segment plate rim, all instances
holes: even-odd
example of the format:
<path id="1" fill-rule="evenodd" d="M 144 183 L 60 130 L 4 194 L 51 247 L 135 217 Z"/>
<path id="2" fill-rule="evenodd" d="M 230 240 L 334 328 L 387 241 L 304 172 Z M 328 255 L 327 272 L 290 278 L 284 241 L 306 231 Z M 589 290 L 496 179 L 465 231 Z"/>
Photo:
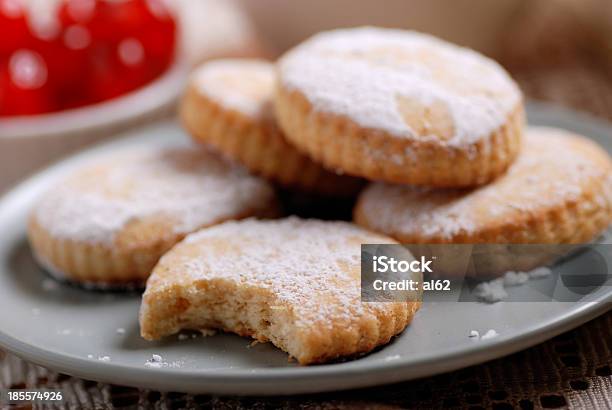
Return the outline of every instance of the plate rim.
<path id="1" fill-rule="evenodd" d="M 334 364 L 298 367 L 265 369 L 265 373 L 251 373 L 245 370 L 224 369 L 221 375 L 216 369 L 193 371 L 170 368 L 136 368 L 115 362 L 99 362 L 72 355 L 51 353 L 18 340 L 0 330 L 0 347 L 35 364 L 83 379 L 147 389 L 193 393 L 207 393 L 267 396 L 318 393 L 377 386 L 437 375 L 503 357 L 538 344 L 589 321 L 609 311 L 612 307 L 612 294 L 608 293 L 596 301 L 577 303 L 581 307 L 565 312 L 562 318 L 550 319 L 545 325 L 534 325 L 519 335 L 499 336 L 493 339 L 478 342 L 468 348 L 457 348 L 445 354 L 436 356 L 430 355 L 411 363 L 401 359 L 393 362 L 381 361 L 341 368 Z M 282 381 L 284 385 L 278 387 L 278 391 L 260 390 L 260 385 Z M 408 376 L 402 372 L 412 367 L 419 369 Z M 423 369 L 428 364 L 435 368 Z M 168 379 L 173 379 L 173 383 L 168 383 Z"/>
<path id="2" fill-rule="evenodd" d="M 300 394 L 341 390 L 381 385 L 439 374 L 502 357 L 537 344 L 580 325 L 612 309 L 612 290 L 599 296 L 595 301 L 579 303 L 544 323 L 534 324 L 518 335 L 501 335 L 493 339 L 479 342 L 466 348 L 462 347 L 449 350 L 442 354 L 423 356 L 416 361 L 407 357 L 388 362 L 382 360 L 368 363 L 355 361 L 306 367 L 266 368 L 260 372 L 251 372 L 247 370 L 225 369 L 221 372 L 217 369 L 193 370 L 167 368 L 157 369 L 143 367 L 139 368 L 115 362 L 99 362 L 73 355 L 47 351 L 15 338 L 0 329 L 0 347 L 30 362 L 81 378 L 130 386 L 165 391 L 179 391 L 191 393 L 202 393 L 274 395 Z M 130 137 L 95 145 L 84 150 L 64 161 L 58 162 L 26 179 L 0 197 L 0 211 L 22 195 L 46 173 L 53 171 L 60 174 L 65 168 L 75 165 L 85 157 L 122 143 Z M 581 128 L 590 129 L 595 133 L 612 135 L 612 125 L 584 114 L 542 103 L 528 103 L 528 110 L 537 115 L 553 117 L 561 121 L 560 115 L 567 123 L 578 122 Z M 262 387 L 282 380 L 276 392 Z M 148 127 L 126 132 L 124 136 L 139 134 Z M 156 127 L 173 124 L 170 120 L 149 125 Z"/>

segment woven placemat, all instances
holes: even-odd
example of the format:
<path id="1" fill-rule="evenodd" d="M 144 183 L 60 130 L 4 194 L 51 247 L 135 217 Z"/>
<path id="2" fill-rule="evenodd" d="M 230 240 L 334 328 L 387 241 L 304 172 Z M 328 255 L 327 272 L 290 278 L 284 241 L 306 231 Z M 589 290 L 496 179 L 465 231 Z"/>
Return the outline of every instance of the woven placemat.
<path id="1" fill-rule="evenodd" d="M 155 392 L 82 380 L 48 370 L 23 361 L 12 355 L 0 352 L 0 388 L 62 388 L 65 398 L 61 405 L 38 405 L 34 408 L 71 408 L 104 409 L 157 408 L 161 409 L 188 408 L 243 409 L 291 408 L 316 409 L 369 408 L 469 408 L 475 409 L 594 408 L 612 409 L 612 311 L 595 320 L 537 346 L 499 360 L 434 377 L 381 387 L 328 394 L 271 398 L 242 398 Z M 584 29 L 585 20 L 570 8 L 558 7 L 562 3 L 576 3 L 572 0 L 559 0 L 552 8 L 547 1 L 533 1 L 528 8 L 517 15 L 514 30 L 509 30 L 507 41 L 497 58 L 510 69 L 529 97 L 553 102 L 595 114 L 612 120 L 612 80 L 608 57 L 592 51 L 594 31 Z M 600 0 L 583 0 L 596 3 Z"/>

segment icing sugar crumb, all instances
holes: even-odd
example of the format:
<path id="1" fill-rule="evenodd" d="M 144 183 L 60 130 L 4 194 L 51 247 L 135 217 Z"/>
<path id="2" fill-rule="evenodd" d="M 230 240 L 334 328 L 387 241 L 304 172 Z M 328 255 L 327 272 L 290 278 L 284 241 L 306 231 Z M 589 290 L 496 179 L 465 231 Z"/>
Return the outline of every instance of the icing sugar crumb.
<path id="1" fill-rule="evenodd" d="M 353 29 L 342 29 L 318 34 L 287 53 L 279 63 L 281 80 L 288 89 L 296 89 L 305 94 L 316 110 L 345 115 L 364 127 L 384 130 L 401 137 L 418 135 L 402 113 L 401 100 L 418 101 L 423 107 L 442 106 L 449 114 L 454 128 L 453 133 L 445 142 L 449 145 L 464 145 L 485 137 L 501 126 L 522 98 L 517 86 L 503 68 L 493 61 L 471 50 L 459 47 L 428 35 L 408 31 L 366 27 Z"/>
<path id="2" fill-rule="evenodd" d="M 201 332 L 200 334 L 194 333 L 189 334 L 181 333 L 178 336 L 178 340 L 182 341 L 190 339 L 196 339 L 200 336 L 211 336 L 216 333 L 213 333 L 212 332 L 205 334 Z"/>
<path id="3" fill-rule="evenodd" d="M 481 340 L 485 340 L 494 338 L 498 336 L 499 334 L 498 332 L 493 329 L 489 329 L 485 334 L 481 336 Z"/>
<path id="4" fill-rule="evenodd" d="M 503 278 L 499 278 L 486 282 L 482 282 L 477 285 L 474 290 L 475 296 L 479 299 L 486 302 L 491 303 L 497 302 L 505 299 L 508 295 L 504 288 L 504 282 Z"/>
<path id="5" fill-rule="evenodd" d="M 258 178 L 251 176 L 241 167 L 232 164 L 203 149 L 171 146 L 156 147 L 139 147 L 105 156 L 74 172 L 71 176 L 51 190 L 41 199 L 35 211 L 37 222 L 55 237 L 96 243 L 111 244 L 117 234 L 126 224 L 148 218 L 157 218 L 166 223 L 170 223 L 175 233 L 188 233 L 210 223 L 268 205 L 274 193 L 270 185 Z"/>
<path id="6" fill-rule="evenodd" d="M 469 338 L 476 340 L 484 340 L 491 339 L 498 336 L 499 335 L 494 329 L 490 329 L 481 336 L 480 333 L 476 330 L 471 330 L 469 334 Z"/>
<path id="7" fill-rule="evenodd" d="M 551 275 L 552 271 L 549 267 L 540 267 L 528 272 L 529 277 L 533 279 L 537 279 L 546 277 Z"/>
<path id="8" fill-rule="evenodd" d="M 505 287 L 514 286 L 518 286 L 528 281 L 530 277 L 529 273 L 522 272 L 518 272 L 510 271 L 506 272 L 503 278 L 503 284 Z"/>
<path id="9" fill-rule="evenodd" d="M 217 331 L 214 329 L 200 329 L 200 334 L 204 337 L 208 337 L 216 335 Z M 198 336 L 195 334 L 191 337 L 195 338 Z"/>
<path id="10" fill-rule="evenodd" d="M 89 355 L 88 353 L 87 358 L 92 359 L 94 359 L 94 355 L 90 354 Z"/>
<path id="11" fill-rule="evenodd" d="M 164 366 L 164 364 L 162 356 L 155 354 L 153 354 L 150 359 L 148 359 L 145 363 L 145 367 L 150 367 L 159 368 Z"/>
<path id="12" fill-rule="evenodd" d="M 486 282 L 482 282 L 477 285 L 474 290 L 474 294 L 481 300 L 489 303 L 493 303 L 501 301 L 507 298 L 508 295 L 504 288 L 522 285 L 531 279 L 539 279 L 550 275 L 552 271 L 549 267 L 540 267 L 528 272 L 520 272 L 510 271 L 505 273 L 504 276 Z"/>
<path id="13" fill-rule="evenodd" d="M 174 361 L 170 363 L 165 361 L 161 355 L 156 354 L 152 354 L 151 358 L 146 361 L 144 365 L 150 368 L 162 368 L 171 367 L 175 368 L 183 366 L 183 361 Z"/>
<path id="14" fill-rule="evenodd" d="M 111 361 L 111 358 L 108 356 L 100 356 L 99 355 L 98 360 L 103 362 L 107 362 Z"/>
<path id="15" fill-rule="evenodd" d="M 202 66 L 193 73 L 192 81 L 199 91 L 223 106 L 237 111 L 249 116 L 257 118 L 270 114 L 270 105 L 273 94 L 275 81 L 275 70 L 273 64 L 261 60 L 228 59 L 213 61 Z"/>
<path id="16" fill-rule="evenodd" d="M 397 360 L 401 358 L 402 357 L 398 354 L 399 355 L 394 355 L 385 357 L 384 360 L 386 362 Z"/>
<path id="17" fill-rule="evenodd" d="M 127 331 L 123 328 L 117 328 L 116 331 L 116 333 L 120 335 L 124 335 L 126 332 Z"/>
<path id="18" fill-rule="evenodd" d="M 42 282 L 42 289 L 49 292 L 57 290 L 59 287 L 58 283 L 55 281 L 51 279 L 44 279 Z"/>

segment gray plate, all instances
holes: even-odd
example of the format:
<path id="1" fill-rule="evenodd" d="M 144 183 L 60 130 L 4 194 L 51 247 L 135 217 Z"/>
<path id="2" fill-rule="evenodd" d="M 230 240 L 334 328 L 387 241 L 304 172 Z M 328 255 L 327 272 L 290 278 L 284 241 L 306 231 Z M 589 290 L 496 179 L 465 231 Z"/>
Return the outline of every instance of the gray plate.
<path id="1" fill-rule="evenodd" d="M 163 123 L 135 133 L 127 138 L 93 149 L 50 168 L 25 182 L 4 197 L 0 204 L 0 302 L 0 346 L 30 361 L 81 378 L 146 388 L 201 393 L 256 394 L 288 394 L 327 391 L 376 385 L 431 375 L 479 363 L 529 347 L 579 325 L 609 310 L 612 302 L 612 287 L 603 287 L 591 295 L 590 302 L 504 302 L 491 305 L 472 302 L 452 303 L 426 302 L 410 327 L 389 345 L 365 357 L 346 362 L 308 367 L 300 367 L 288 362 L 285 354 L 266 344 L 250 346 L 247 339 L 225 334 L 204 338 L 173 337 L 159 343 L 149 343 L 139 338 L 137 316 L 140 296 L 133 294 L 110 294 L 89 292 L 52 281 L 34 264 L 26 241 L 25 230 L 27 214 L 37 196 L 54 180 L 92 155 L 130 144 L 147 143 L 154 139 L 186 138 L 175 124 Z M 612 151 L 612 128 L 589 117 L 562 110 L 533 105 L 529 107 L 530 123 L 563 127 L 590 136 Z M 500 336 L 487 340 L 475 340 L 468 337 L 472 328 L 482 333 L 494 328 Z M 161 355 L 168 367 L 152 368 L 144 365 L 155 354 Z M 519 286 L 512 292 L 523 292 Z M 98 360 L 106 356 L 110 361 Z"/>

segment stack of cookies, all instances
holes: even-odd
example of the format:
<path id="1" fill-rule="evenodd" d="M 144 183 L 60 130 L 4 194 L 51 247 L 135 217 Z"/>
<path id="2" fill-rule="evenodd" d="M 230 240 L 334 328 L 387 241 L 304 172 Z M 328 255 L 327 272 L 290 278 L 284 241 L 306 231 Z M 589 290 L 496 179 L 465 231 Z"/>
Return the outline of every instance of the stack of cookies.
<path id="1" fill-rule="evenodd" d="M 210 145 L 247 166 L 253 172 L 286 185 L 327 193 L 355 192 L 358 177 L 375 182 L 360 195 L 354 214 L 357 224 L 391 236 L 405 243 L 577 243 L 590 241 L 609 226 L 612 213 L 610 158 L 606 152 L 585 138 L 561 130 L 525 127 L 523 98 L 516 84 L 499 64 L 475 52 L 423 34 L 390 29 L 360 28 L 320 33 L 286 53 L 276 65 L 260 61 L 222 61 L 205 65 L 194 75 L 182 106 L 182 120 L 195 139 Z"/>
<path id="2" fill-rule="evenodd" d="M 30 220 L 30 240 L 40 265 L 61 278 L 97 287 L 147 282 L 140 315 L 141 334 L 150 341 L 188 329 L 221 329 L 275 344 L 305 365 L 368 352 L 405 330 L 420 305 L 420 293 L 401 303 L 362 303 L 360 296 L 360 245 L 366 243 L 577 243 L 590 241 L 606 229 L 612 220 L 612 163 L 607 153 L 588 139 L 561 130 L 525 127 L 522 95 L 514 82 L 498 64 L 483 56 L 423 34 L 389 29 L 359 28 L 320 33 L 290 51 L 275 64 L 257 60 L 221 60 L 205 64 L 193 73 L 179 110 L 182 123 L 199 147 L 146 147 L 104 158 L 87 166 L 42 197 Z M 261 220 L 281 216 L 274 186 L 326 196 L 356 197 L 367 179 L 372 182 L 358 196 L 353 214 L 356 224 L 297 219 Z"/>
<path id="3" fill-rule="evenodd" d="M 404 243 L 577 243 L 590 241 L 608 227 L 612 218 L 612 169 L 609 155 L 590 140 L 564 131 L 546 128 L 525 128 L 523 100 L 517 85 L 499 65 L 479 54 L 422 34 L 391 30 L 364 28 L 319 34 L 287 53 L 279 63 L 275 106 L 278 120 L 288 140 L 304 153 L 329 168 L 374 181 L 360 196 L 354 212 L 355 221 L 360 225 L 391 236 Z"/>

